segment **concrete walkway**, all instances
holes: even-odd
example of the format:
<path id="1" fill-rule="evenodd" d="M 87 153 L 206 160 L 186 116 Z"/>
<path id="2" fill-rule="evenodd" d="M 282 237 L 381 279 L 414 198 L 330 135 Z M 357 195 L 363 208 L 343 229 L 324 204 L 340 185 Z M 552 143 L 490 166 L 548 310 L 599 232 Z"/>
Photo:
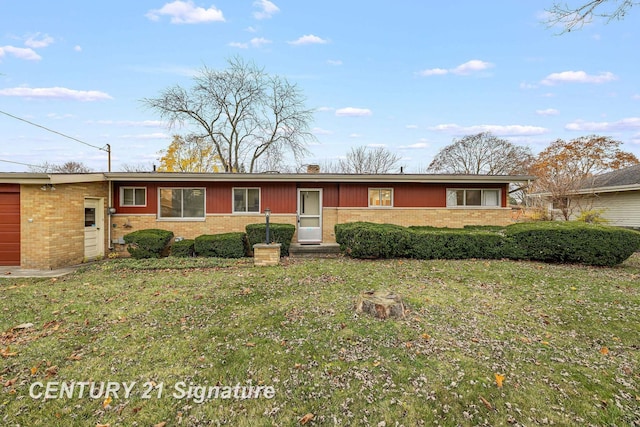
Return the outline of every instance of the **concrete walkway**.
<path id="1" fill-rule="evenodd" d="M 63 276 L 73 272 L 79 267 L 75 266 L 62 268 L 51 270 L 43 270 L 25 269 L 18 267 L 8 267 L 0 266 L 0 279 L 5 278 L 50 278 Z"/>

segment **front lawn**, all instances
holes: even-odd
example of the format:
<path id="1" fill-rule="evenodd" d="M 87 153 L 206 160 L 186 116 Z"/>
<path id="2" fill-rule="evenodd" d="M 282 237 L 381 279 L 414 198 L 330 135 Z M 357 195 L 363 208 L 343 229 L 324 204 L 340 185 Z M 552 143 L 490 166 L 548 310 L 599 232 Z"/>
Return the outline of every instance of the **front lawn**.
<path id="1" fill-rule="evenodd" d="M 414 426 L 419 425 L 633 425 L 640 417 L 640 254 L 613 269 L 505 261 L 427 261 L 405 260 L 365 261 L 347 259 L 285 260 L 281 266 L 257 268 L 248 260 L 117 260 L 97 264 L 60 279 L 0 279 L 0 424 L 8 426 L 77 426 L 330 425 Z M 358 292 L 386 288 L 402 295 L 410 309 L 405 320 L 380 320 L 353 313 L 353 304 Z M 129 386 L 129 397 L 99 394 L 98 384 L 113 386 L 117 382 Z M 249 388 L 274 391 L 275 396 L 240 399 L 234 390 Z M 75 386 L 74 393 L 60 398 L 44 399 L 47 384 L 52 388 Z M 222 391 L 218 398 L 202 398 L 200 386 Z M 94 382 L 95 398 L 87 391 L 79 398 L 79 384 Z"/>

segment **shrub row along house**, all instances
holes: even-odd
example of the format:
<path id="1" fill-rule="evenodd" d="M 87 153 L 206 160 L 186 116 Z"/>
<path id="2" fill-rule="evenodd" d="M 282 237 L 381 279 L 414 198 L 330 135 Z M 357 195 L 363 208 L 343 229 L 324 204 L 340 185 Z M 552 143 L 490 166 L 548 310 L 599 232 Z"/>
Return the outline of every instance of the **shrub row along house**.
<path id="1" fill-rule="evenodd" d="M 200 235 L 244 230 L 247 224 L 264 222 L 265 209 L 270 209 L 272 222 L 296 225 L 294 242 L 311 244 L 335 242 L 334 228 L 336 224 L 354 221 L 365 221 L 403 225 L 428 225 L 440 227 L 462 227 L 466 225 L 507 225 L 512 222 L 508 199 L 510 184 L 524 185 L 534 178 L 530 176 L 394 174 L 371 175 L 315 173 L 316 169 L 310 168 L 308 172 L 296 174 L 166 173 L 156 172 L 65 174 L 21 173 L 0 173 L 0 265 L 12 265 L 35 269 L 51 269 L 100 258 L 112 251 L 124 251 L 124 234 L 140 229 L 158 228 L 172 231 L 176 237 L 194 238 Z"/>

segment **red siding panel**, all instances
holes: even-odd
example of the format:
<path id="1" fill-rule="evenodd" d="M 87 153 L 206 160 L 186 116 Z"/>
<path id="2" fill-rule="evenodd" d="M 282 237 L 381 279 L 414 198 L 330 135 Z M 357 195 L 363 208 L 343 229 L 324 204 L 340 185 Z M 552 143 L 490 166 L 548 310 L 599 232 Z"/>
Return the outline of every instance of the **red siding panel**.
<path id="1" fill-rule="evenodd" d="M 272 213 L 285 214 L 292 214 L 296 212 L 297 206 L 297 192 L 295 183 L 262 183 L 258 185 L 261 187 L 261 208 L 263 212 L 266 207 L 270 209 Z"/>
<path id="2" fill-rule="evenodd" d="M 409 207 L 442 207 L 446 206 L 446 187 L 436 184 L 397 184 L 392 186 L 394 189 L 394 207 L 402 208 Z"/>
<path id="3" fill-rule="evenodd" d="M 10 187 L 4 187 L 0 193 L 0 266 L 20 266 L 20 192 L 8 192 Z M 16 187 L 19 191 L 19 186 Z M 13 191 L 16 191 L 14 186 Z"/>
<path id="4" fill-rule="evenodd" d="M 340 184 L 339 193 L 339 207 L 368 207 L 368 185 L 358 184 Z"/>

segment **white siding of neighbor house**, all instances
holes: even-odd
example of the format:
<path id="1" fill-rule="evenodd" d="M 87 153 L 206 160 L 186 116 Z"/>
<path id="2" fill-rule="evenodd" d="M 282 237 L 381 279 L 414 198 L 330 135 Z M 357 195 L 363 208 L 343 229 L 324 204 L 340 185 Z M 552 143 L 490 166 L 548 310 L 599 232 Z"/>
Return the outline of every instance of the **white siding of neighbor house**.
<path id="1" fill-rule="evenodd" d="M 640 190 L 630 191 L 611 193 L 599 193 L 592 198 L 591 209 L 601 209 L 604 211 L 602 216 L 609 221 L 609 225 L 628 227 L 640 228 Z"/>

